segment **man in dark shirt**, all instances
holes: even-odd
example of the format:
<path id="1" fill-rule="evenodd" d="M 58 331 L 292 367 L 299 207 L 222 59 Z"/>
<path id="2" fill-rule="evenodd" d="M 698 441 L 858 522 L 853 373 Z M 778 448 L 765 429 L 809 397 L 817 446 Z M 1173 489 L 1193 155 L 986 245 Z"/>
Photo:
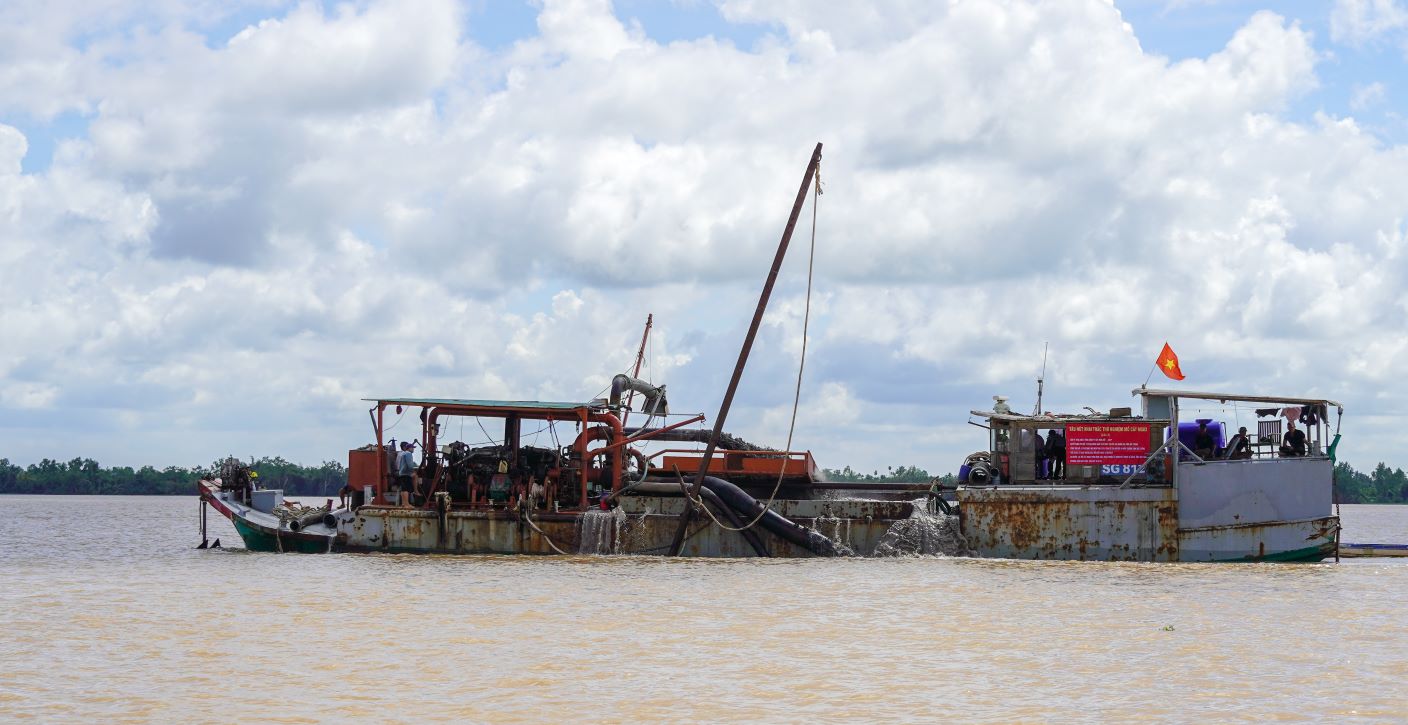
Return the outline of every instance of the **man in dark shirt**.
<path id="1" fill-rule="evenodd" d="M 1251 449 L 1246 427 L 1240 427 L 1238 432 L 1228 443 L 1226 451 L 1226 457 L 1231 460 L 1251 458 Z"/>
<path id="2" fill-rule="evenodd" d="M 1046 460 L 1046 441 L 1041 434 L 1039 430 L 1032 430 L 1033 437 L 1035 472 L 1035 477 L 1038 481 L 1047 479 Z"/>
<path id="3" fill-rule="evenodd" d="M 1306 455 L 1306 437 L 1304 432 L 1296 428 L 1294 421 L 1288 421 L 1288 429 L 1283 438 L 1283 442 L 1280 450 L 1283 457 L 1301 457 Z"/>
<path id="4" fill-rule="evenodd" d="M 1065 470 L 1065 442 L 1063 434 L 1059 430 L 1053 429 L 1048 433 L 1046 445 L 1046 454 L 1049 461 L 1049 470 L 1050 478 L 1054 480 L 1063 479 Z"/>
<path id="5" fill-rule="evenodd" d="M 1200 421 L 1197 432 L 1195 433 L 1194 440 L 1193 451 L 1195 455 L 1204 460 L 1212 459 L 1215 448 L 1212 434 L 1207 427 L 1207 423 Z"/>

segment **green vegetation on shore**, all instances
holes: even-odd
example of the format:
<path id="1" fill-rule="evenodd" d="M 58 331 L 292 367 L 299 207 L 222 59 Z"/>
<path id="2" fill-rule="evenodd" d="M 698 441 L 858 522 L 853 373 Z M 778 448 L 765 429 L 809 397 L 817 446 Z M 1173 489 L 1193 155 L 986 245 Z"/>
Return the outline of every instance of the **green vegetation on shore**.
<path id="1" fill-rule="evenodd" d="M 1335 468 L 1335 477 L 1338 502 L 1347 504 L 1360 503 L 1408 503 L 1408 476 L 1402 468 L 1391 469 L 1381 461 L 1369 474 L 1357 471 L 1346 463 L 1338 463 Z"/>
<path id="2" fill-rule="evenodd" d="M 956 477 L 952 474 L 945 474 L 938 476 L 916 466 L 889 466 L 883 475 L 877 470 L 868 474 L 853 470 L 850 466 L 839 469 L 824 468 L 823 472 L 827 481 L 838 482 L 897 483 L 918 483 L 927 482 L 937 477 L 944 485 L 955 485 Z"/>
<path id="3" fill-rule="evenodd" d="M 0 494 L 155 495 L 194 495 L 197 481 L 219 467 L 218 461 L 207 467 L 188 468 L 171 466 L 162 469 L 146 466 L 136 469 L 129 467 L 102 467 L 94 459 L 76 458 L 66 463 L 47 459 L 25 467 L 12 464 L 8 459 L 0 458 Z M 279 457 L 255 459 L 251 467 L 259 476 L 260 483 L 269 488 L 283 489 L 288 496 L 335 496 L 346 480 L 346 469 L 340 462 L 328 461 L 316 467 L 294 464 Z"/>
<path id="4" fill-rule="evenodd" d="M 174 466 L 159 469 L 149 466 L 104 468 L 91 458 L 76 458 L 66 463 L 47 459 L 23 468 L 0 457 L 0 494 L 161 495 L 193 495 L 197 479 L 209 475 L 218 466 L 186 468 Z M 302 466 L 277 457 L 264 457 L 255 460 L 251 468 L 259 474 L 260 483 L 266 487 L 283 489 L 290 496 L 334 496 L 346 480 L 346 468 L 339 462 L 327 461 L 318 466 Z M 1339 463 L 1335 470 L 1339 503 L 1408 503 L 1408 473 L 1380 463 L 1369 473 L 1357 471 L 1346 463 Z M 935 477 L 924 469 L 914 466 L 887 467 L 886 472 L 861 473 L 848 466 L 841 469 L 823 469 L 828 480 L 839 482 L 926 482 Z M 942 483 L 952 485 L 956 481 L 951 473 L 939 477 Z"/>

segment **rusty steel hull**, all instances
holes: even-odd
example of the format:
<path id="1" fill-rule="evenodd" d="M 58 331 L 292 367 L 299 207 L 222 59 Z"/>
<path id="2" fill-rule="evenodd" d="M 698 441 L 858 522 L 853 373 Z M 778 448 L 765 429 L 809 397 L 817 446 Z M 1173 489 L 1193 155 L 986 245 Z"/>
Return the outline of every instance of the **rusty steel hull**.
<path id="1" fill-rule="evenodd" d="M 1202 527 L 1178 530 L 1180 560 L 1192 562 L 1301 561 L 1319 561 L 1335 554 L 1338 517 L 1332 516 L 1306 520 Z"/>
<path id="2" fill-rule="evenodd" d="M 979 556 L 994 558 L 1174 562 L 1316 561 L 1334 554 L 1339 520 L 1333 516 L 1280 519 L 1289 504 L 1276 508 L 1274 495 L 1256 497 L 1260 512 L 1245 504 L 1234 506 L 1201 495 L 1193 501 L 1180 500 L 1180 491 L 1171 487 L 1122 489 L 1111 486 L 1001 486 L 958 490 L 960 524 L 968 546 Z M 1228 485 L 1218 492 L 1221 497 L 1240 504 L 1242 495 L 1227 497 Z"/>
<path id="3" fill-rule="evenodd" d="M 449 511 L 442 517 L 438 512 L 403 508 L 366 506 L 341 527 L 333 550 L 465 554 L 588 554 L 663 555 L 669 551 L 685 501 L 677 497 L 624 496 L 620 507 L 609 512 L 534 513 L 530 523 L 519 512 L 508 510 Z M 796 500 L 774 502 L 773 509 L 802 525 L 815 529 L 858 555 L 871 555 L 893 524 L 914 515 L 914 504 L 906 501 Z M 742 534 L 721 527 L 704 515 L 692 522 L 680 553 L 688 557 L 752 557 L 757 555 Z M 776 557 L 811 557 L 815 554 L 773 535 L 763 536 L 769 555 Z"/>
<path id="4" fill-rule="evenodd" d="M 962 530 L 970 548 L 980 556 L 993 558 L 1154 561 L 1178 561 L 1177 504 L 1172 489 L 1124 489 L 1056 486 L 1026 487 L 961 488 L 957 493 Z"/>

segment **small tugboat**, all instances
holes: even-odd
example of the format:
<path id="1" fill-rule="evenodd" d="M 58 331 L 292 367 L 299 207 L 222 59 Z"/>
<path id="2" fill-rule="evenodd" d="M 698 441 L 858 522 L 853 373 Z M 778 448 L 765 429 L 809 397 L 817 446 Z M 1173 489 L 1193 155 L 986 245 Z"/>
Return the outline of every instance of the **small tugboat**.
<path id="1" fill-rule="evenodd" d="M 957 500 L 961 528 L 969 547 L 979 556 L 1008 558 L 1198 562 L 1318 561 L 1335 554 L 1341 526 L 1333 511 L 1333 466 L 1342 406 L 1331 400 L 1149 389 L 1141 387 L 1131 392 L 1142 401 L 1141 417 L 1128 408 L 1087 415 L 1015 414 L 1000 398 L 993 411 L 972 411 L 970 423 L 988 430 L 988 449 L 968 456 L 960 470 Z M 1189 411 L 1215 407 L 1256 424 L 1254 433 L 1241 426 L 1235 434 L 1217 417 Z M 1333 435 L 1327 414 L 1337 415 Z"/>

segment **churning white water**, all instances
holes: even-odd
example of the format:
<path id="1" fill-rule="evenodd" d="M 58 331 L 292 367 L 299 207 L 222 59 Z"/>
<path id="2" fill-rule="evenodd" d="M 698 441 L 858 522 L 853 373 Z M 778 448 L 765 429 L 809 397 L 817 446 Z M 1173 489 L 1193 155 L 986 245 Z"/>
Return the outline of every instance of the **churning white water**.
<path id="1" fill-rule="evenodd" d="M 830 539 L 836 546 L 838 553 L 845 555 L 852 555 L 855 551 L 855 546 L 852 540 L 852 519 L 847 517 L 825 516 L 814 519 L 814 530 Z"/>
<path id="2" fill-rule="evenodd" d="M 873 555 L 879 557 L 935 555 L 954 556 L 972 555 L 959 528 L 958 516 L 928 512 L 924 498 L 914 502 L 913 511 L 909 518 L 895 521 L 877 545 Z"/>

